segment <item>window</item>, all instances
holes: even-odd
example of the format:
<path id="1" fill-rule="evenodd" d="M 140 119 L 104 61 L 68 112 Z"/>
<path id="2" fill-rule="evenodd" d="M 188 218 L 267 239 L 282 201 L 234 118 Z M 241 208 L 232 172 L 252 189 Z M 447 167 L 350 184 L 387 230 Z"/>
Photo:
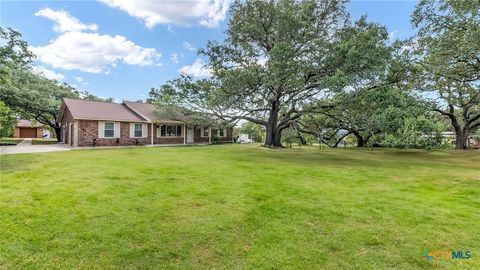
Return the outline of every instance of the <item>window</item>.
<path id="1" fill-rule="evenodd" d="M 202 130 L 202 137 L 209 137 L 209 127 L 203 127 Z"/>
<path id="2" fill-rule="evenodd" d="M 181 137 L 182 135 L 182 126 L 180 125 L 161 125 L 160 134 L 161 137 Z"/>
<path id="3" fill-rule="evenodd" d="M 107 138 L 113 138 L 114 136 L 114 123 L 112 122 L 108 122 L 104 124 L 104 137 Z"/>
<path id="4" fill-rule="evenodd" d="M 218 136 L 220 137 L 224 137 L 225 135 L 225 130 L 223 129 L 218 129 Z"/>
<path id="5" fill-rule="evenodd" d="M 143 127 L 143 125 L 141 124 L 135 124 L 134 127 L 134 137 L 139 138 L 140 138 L 144 135 L 142 133 Z"/>

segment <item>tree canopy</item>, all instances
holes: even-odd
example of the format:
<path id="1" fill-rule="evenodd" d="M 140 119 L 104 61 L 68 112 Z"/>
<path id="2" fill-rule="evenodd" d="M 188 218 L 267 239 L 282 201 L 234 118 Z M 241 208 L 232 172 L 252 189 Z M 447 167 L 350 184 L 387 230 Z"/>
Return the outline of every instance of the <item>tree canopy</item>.
<path id="1" fill-rule="evenodd" d="M 422 0 L 416 9 L 412 17 L 412 22 L 418 29 L 418 33 L 413 42 L 414 50 L 419 72 L 413 88 L 426 92 L 426 96 L 430 101 L 434 110 L 450 120 L 452 126 L 456 133 L 456 149 L 464 149 L 468 147 L 467 142 L 469 135 L 480 127 L 480 15 L 480 2 L 464 0 L 454 1 L 443 0 L 439 1 L 429 0 Z"/>
<path id="2" fill-rule="evenodd" d="M 67 84 L 48 79 L 35 73 L 31 70 L 31 62 L 35 57 L 28 49 L 28 45 L 22 38 L 20 33 L 11 29 L 5 29 L 0 27 L 0 36 L 1 40 L 0 53 L 0 99 L 6 107 L 8 105 L 8 110 L 24 118 L 37 121 L 42 124 L 52 127 L 55 131 L 58 139 L 60 139 L 60 128 L 56 120 L 59 111 L 62 98 L 66 97 L 75 98 L 80 98 L 92 100 L 103 100 L 87 92 L 80 92 Z"/>
<path id="3" fill-rule="evenodd" d="M 266 133 L 265 146 L 281 146 L 282 131 L 292 125 L 294 121 L 306 114 L 316 113 L 332 105 L 324 102 L 325 97 L 331 96 L 353 84 L 369 85 L 383 67 L 385 58 L 390 54 L 390 49 L 387 45 L 388 34 L 385 28 L 369 22 L 364 16 L 354 23 L 348 22 L 348 15 L 344 9 L 344 1 L 296 1 L 285 0 L 281 1 L 235 1 L 231 8 L 231 19 L 223 42 L 210 41 L 200 53 L 208 59 L 207 65 L 212 71 L 212 77 L 195 81 L 185 75 L 160 87 L 158 91 L 169 91 L 178 97 L 178 106 L 209 112 L 225 120 L 233 121 L 243 119 L 265 127 Z"/>

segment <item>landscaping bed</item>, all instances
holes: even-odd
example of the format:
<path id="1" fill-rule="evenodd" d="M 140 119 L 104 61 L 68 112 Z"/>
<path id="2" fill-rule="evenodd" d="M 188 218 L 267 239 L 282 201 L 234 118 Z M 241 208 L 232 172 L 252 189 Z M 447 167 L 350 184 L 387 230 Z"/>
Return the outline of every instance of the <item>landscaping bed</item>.
<path id="1" fill-rule="evenodd" d="M 23 142 L 23 139 L 13 138 L 1 138 L 0 141 L 0 146 L 7 146 L 11 145 L 13 146 L 19 144 L 22 140 Z"/>
<path id="2" fill-rule="evenodd" d="M 58 143 L 57 139 L 32 139 L 32 145 L 43 145 L 56 144 Z"/>

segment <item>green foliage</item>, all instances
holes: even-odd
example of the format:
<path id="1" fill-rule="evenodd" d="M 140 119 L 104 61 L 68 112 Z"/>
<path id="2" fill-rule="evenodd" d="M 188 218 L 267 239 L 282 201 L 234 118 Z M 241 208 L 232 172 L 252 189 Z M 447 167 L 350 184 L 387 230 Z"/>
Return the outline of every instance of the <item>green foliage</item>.
<path id="1" fill-rule="evenodd" d="M 17 69 L 26 68 L 32 60 L 34 56 L 28 49 L 27 43 L 21 39 L 21 34 L 13 29 L 0 27 L 0 86 L 8 84 L 10 82 L 12 74 L 12 70 Z"/>
<path id="2" fill-rule="evenodd" d="M 377 87 L 369 89 L 362 89 L 337 95 L 333 101 L 336 105 L 320 114 L 304 117 L 298 121 L 299 129 L 303 132 L 315 135 L 318 138 L 324 143 L 331 146 L 335 146 L 347 136 L 351 134 L 356 137 L 358 146 L 365 146 L 370 140 L 388 133 L 391 134 L 397 134 L 399 130 L 404 129 L 408 119 L 415 119 L 423 116 L 426 120 L 430 116 L 428 110 L 425 105 L 419 101 L 417 97 L 411 95 L 394 87 Z"/>
<path id="3" fill-rule="evenodd" d="M 17 120 L 14 113 L 10 109 L 4 102 L 0 100 L 0 138 L 5 137 L 12 137 Z"/>
<path id="4" fill-rule="evenodd" d="M 20 142 L 24 140 L 23 139 L 15 138 L 0 138 L 0 146 L 3 145 L 16 145 L 20 143 Z"/>
<path id="5" fill-rule="evenodd" d="M 467 147 L 466 142 L 470 132 L 474 131 L 480 127 L 480 63 L 479 59 L 480 51 L 480 1 L 473 1 L 463 0 L 455 1 L 443 0 L 439 1 L 429 0 L 422 0 L 417 7 L 412 17 L 412 22 L 418 29 L 415 46 L 414 54 L 419 71 L 413 88 L 426 92 L 425 97 L 431 101 L 433 109 L 449 120 L 457 135 L 456 147 L 462 149 Z"/>
<path id="6" fill-rule="evenodd" d="M 429 119 L 423 116 L 419 116 L 417 117 L 412 117 L 406 118 L 402 124 L 391 132 L 387 133 L 381 142 L 383 146 L 408 149 L 408 148 L 427 149 L 434 149 L 443 148 L 443 138 L 440 129 Z"/>
<path id="7" fill-rule="evenodd" d="M 22 40 L 20 33 L 9 28 L 5 29 L 0 27 L 0 100 L 5 104 L 13 111 L 20 116 L 27 119 L 35 120 L 54 129 L 57 133 L 58 138 L 59 127 L 57 127 L 56 118 L 59 112 L 61 101 L 63 97 L 76 98 L 81 98 L 89 100 L 111 102 L 112 98 L 106 99 L 101 99 L 87 92 L 79 92 L 67 84 L 48 79 L 33 73 L 30 64 L 34 56 L 28 49 L 28 44 Z"/>
<path id="8" fill-rule="evenodd" d="M 212 113 L 222 119 L 234 121 L 242 119 L 264 126 L 266 131 L 265 145 L 280 146 L 283 130 L 291 126 L 294 121 L 304 115 L 318 112 L 326 105 L 321 98 L 343 90 L 349 84 L 357 83 L 370 84 L 379 71 L 385 69 L 385 58 L 389 57 L 391 50 L 387 44 L 388 34 L 385 28 L 369 22 L 363 17 L 353 24 L 348 21 L 348 15 L 344 9 L 344 1 L 315 1 L 311 0 L 299 1 L 237 1 L 230 7 L 231 17 L 225 39 L 221 42 L 211 41 L 201 52 L 208 60 L 207 65 L 212 71 L 212 78 L 193 81 L 187 75 L 169 82 L 157 90 L 175 96 L 172 101 L 181 107 Z"/>
<path id="9" fill-rule="evenodd" d="M 221 139 L 221 138 L 216 135 L 213 135 L 211 139 L 212 143 L 216 144 L 220 143 Z"/>
<path id="10" fill-rule="evenodd" d="M 73 88 L 66 84 L 60 84 L 54 81 L 36 75 L 26 70 L 12 70 L 12 77 L 9 84 L 0 86 L 0 99 L 6 103 L 10 108 L 26 119 L 34 119 L 43 124 L 53 127 L 55 127 L 55 118 L 57 117 L 61 102 L 62 97 L 78 98 L 79 94 Z"/>

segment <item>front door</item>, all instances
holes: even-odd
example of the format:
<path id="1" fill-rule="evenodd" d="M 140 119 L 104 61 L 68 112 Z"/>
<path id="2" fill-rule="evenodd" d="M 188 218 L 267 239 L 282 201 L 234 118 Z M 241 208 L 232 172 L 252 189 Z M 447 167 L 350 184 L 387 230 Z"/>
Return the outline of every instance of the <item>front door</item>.
<path id="1" fill-rule="evenodd" d="M 194 130 L 193 126 L 187 126 L 187 131 L 186 133 L 187 137 L 186 139 L 186 143 L 193 143 L 194 139 Z"/>

